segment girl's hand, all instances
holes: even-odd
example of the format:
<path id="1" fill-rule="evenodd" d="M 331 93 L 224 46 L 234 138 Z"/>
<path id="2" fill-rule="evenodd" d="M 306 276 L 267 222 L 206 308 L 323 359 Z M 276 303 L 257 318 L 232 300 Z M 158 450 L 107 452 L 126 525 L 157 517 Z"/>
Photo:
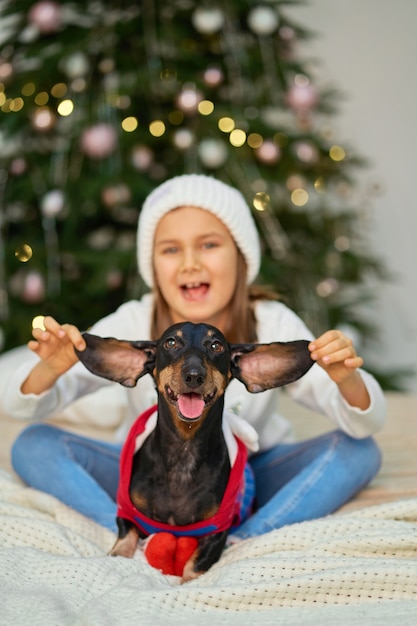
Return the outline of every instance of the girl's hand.
<path id="1" fill-rule="evenodd" d="M 57 378 L 67 371 L 78 359 L 74 351 L 74 346 L 81 350 L 85 349 L 85 342 L 79 330 L 75 326 L 68 324 L 60 324 L 53 318 L 48 316 L 43 319 L 44 329 L 34 328 L 32 332 L 34 339 L 28 342 L 28 347 L 37 354 L 45 366 L 47 366 L 51 374 Z"/>
<path id="2" fill-rule="evenodd" d="M 369 407 L 370 401 L 369 395 L 365 384 L 360 374 L 357 370 L 363 365 L 363 359 L 357 355 L 351 339 L 338 330 L 330 330 L 311 342 L 309 348 L 311 354 L 311 358 L 315 361 L 326 371 L 329 376 L 339 387 L 340 392 L 349 404 L 365 410 Z"/>
<path id="3" fill-rule="evenodd" d="M 326 332 L 318 338 L 312 341 L 309 345 L 309 349 L 311 354 L 311 358 L 315 361 L 327 372 L 331 379 L 338 384 L 342 383 L 346 378 L 350 377 L 355 370 L 363 365 L 363 359 L 357 355 L 351 340 L 340 331 L 336 330 L 331 330 Z"/>

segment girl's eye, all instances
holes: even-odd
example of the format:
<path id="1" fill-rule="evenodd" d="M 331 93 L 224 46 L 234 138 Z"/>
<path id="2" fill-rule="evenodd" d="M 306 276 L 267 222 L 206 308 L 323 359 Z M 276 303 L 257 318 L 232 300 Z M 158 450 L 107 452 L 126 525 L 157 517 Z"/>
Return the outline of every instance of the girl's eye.
<path id="1" fill-rule="evenodd" d="M 169 337 L 169 338 L 165 340 L 165 348 L 170 349 L 172 349 L 176 347 L 177 346 L 177 342 L 175 338 L 171 337 Z"/>
<path id="2" fill-rule="evenodd" d="M 209 242 L 205 242 L 203 245 L 203 247 L 207 249 L 211 249 L 217 247 L 218 245 L 217 243 L 210 241 Z"/>
<path id="3" fill-rule="evenodd" d="M 221 342 L 216 340 L 212 342 L 210 347 L 213 352 L 220 353 L 224 351 L 224 347 L 222 343 Z"/>

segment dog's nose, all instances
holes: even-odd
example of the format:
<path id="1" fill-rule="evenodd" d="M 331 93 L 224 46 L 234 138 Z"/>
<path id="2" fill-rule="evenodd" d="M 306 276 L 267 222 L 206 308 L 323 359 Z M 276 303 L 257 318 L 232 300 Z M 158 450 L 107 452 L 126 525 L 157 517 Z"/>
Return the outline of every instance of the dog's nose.
<path id="1" fill-rule="evenodd" d="M 191 352 L 184 360 L 182 367 L 182 377 L 184 382 L 189 388 L 194 389 L 204 384 L 206 377 L 206 370 L 203 362 L 200 356 Z"/>
<path id="2" fill-rule="evenodd" d="M 196 388 L 204 383 L 204 373 L 200 370 L 196 368 L 191 368 L 184 371 L 183 376 L 184 381 L 188 387 L 192 388 Z"/>

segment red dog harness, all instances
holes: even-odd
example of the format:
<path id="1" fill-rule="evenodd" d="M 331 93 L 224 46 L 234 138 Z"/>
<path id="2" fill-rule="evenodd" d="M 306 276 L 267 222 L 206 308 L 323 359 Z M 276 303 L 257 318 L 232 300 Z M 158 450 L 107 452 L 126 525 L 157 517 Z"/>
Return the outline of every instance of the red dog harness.
<path id="1" fill-rule="evenodd" d="M 237 454 L 231 469 L 229 480 L 222 501 L 218 510 L 211 518 L 194 523 L 180 526 L 173 526 L 153 520 L 137 510 L 131 501 L 129 491 L 134 453 L 154 428 L 148 428 L 149 432 L 145 432 L 147 422 L 152 415 L 156 413 L 157 406 L 155 405 L 143 413 L 134 423 L 122 449 L 120 463 L 120 477 L 117 496 L 118 516 L 129 520 L 133 523 L 146 535 L 164 531 L 179 536 L 198 537 L 223 531 L 239 524 L 249 514 L 253 498 L 254 484 L 253 478 L 247 459 L 247 449 L 243 442 L 236 438 L 237 446 Z"/>

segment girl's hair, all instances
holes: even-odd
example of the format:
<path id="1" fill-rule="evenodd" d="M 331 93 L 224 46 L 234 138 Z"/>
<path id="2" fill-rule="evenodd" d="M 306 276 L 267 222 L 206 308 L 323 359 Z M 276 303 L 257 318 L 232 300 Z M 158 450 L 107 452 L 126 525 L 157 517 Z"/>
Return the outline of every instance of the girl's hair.
<path id="1" fill-rule="evenodd" d="M 255 301 L 260 300 L 276 300 L 279 296 L 267 287 L 256 285 L 247 286 L 247 267 L 243 256 L 238 248 L 238 258 L 237 279 L 234 293 L 230 301 L 228 324 L 224 332 L 226 339 L 231 343 L 252 343 L 257 341 L 257 324 L 254 309 Z M 173 323 L 169 311 L 169 307 L 160 290 L 154 276 L 154 300 L 151 324 L 151 339 L 155 340 L 159 338 L 166 329 Z"/>

